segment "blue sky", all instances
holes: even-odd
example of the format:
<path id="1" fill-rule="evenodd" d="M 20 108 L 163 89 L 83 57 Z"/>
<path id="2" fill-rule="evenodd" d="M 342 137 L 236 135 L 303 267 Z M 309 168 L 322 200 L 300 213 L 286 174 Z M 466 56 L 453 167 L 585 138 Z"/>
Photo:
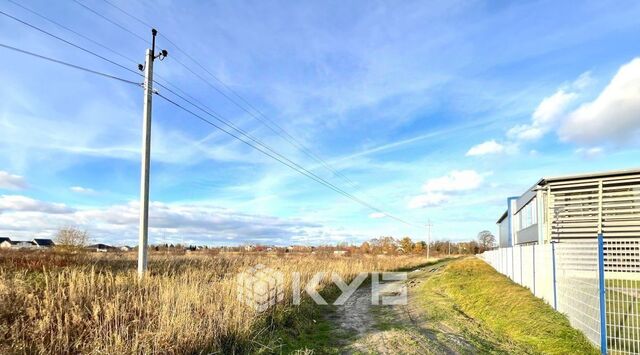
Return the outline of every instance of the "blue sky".
<path id="1" fill-rule="evenodd" d="M 169 49 L 169 58 L 155 63 L 155 72 L 281 153 L 324 178 L 388 212 L 415 223 L 433 222 L 433 239 L 467 240 L 483 229 L 496 230 L 495 221 L 506 207 L 506 197 L 519 194 L 543 176 L 638 167 L 640 128 L 640 3 L 635 1 L 589 2 L 527 1 L 335 2 L 271 2 L 113 1 L 119 6 L 151 24 L 254 106 L 357 185 L 350 185 L 292 146 L 176 62 L 180 61 L 225 92 L 223 87 L 161 36 L 157 47 Z M 137 236 L 142 89 L 0 49 L 0 234 L 17 237 L 50 236 L 63 225 L 87 229 L 94 239 L 119 244 L 135 244 Z M 184 242 L 214 244 L 317 244 L 343 241 L 358 242 L 384 234 L 425 239 L 426 229 L 408 226 L 382 216 L 300 175 L 155 97 L 154 103 L 151 192 L 151 242 Z M 71 1 L 25 1 L 20 3 L 121 53 L 119 57 L 4 0 L 0 9 L 131 68 L 143 60 L 147 44 Z M 0 15 L 0 42 L 140 82 L 137 76 Z M 101 0 L 80 1 L 144 38 L 150 37 L 149 29 Z"/>

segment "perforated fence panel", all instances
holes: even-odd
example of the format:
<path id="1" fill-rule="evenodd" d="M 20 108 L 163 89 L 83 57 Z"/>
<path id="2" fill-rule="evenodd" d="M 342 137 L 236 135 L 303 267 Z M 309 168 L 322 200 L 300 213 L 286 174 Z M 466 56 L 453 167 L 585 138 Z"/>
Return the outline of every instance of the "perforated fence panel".
<path id="1" fill-rule="evenodd" d="M 640 238 L 604 238 L 604 269 L 606 296 L 606 319 L 607 339 L 609 352 L 615 354 L 640 354 L 640 303 L 639 298 L 640 294 Z"/>
<path id="2" fill-rule="evenodd" d="M 608 354 L 640 354 L 640 237 L 628 238 L 603 238 L 563 240 L 553 244 L 519 246 L 484 252 L 479 257 L 515 282 L 527 288 L 535 295 L 545 300 L 548 304 L 567 316 L 573 327 L 582 331 L 589 340 Z"/>

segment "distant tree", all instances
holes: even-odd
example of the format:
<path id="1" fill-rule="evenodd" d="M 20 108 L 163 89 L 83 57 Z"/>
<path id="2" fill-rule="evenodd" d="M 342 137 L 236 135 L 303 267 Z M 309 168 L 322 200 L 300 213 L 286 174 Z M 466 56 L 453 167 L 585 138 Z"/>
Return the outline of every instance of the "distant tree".
<path id="1" fill-rule="evenodd" d="M 376 238 L 371 240 L 371 244 L 375 253 L 380 254 L 378 253 L 389 254 L 394 254 L 397 248 L 398 244 L 394 238 L 390 236 L 383 236 L 385 237 Z"/>
<path id="2" fill-rule="evenodd" d="M 490 249 L 495 245 L 496 240 L 495 236 L 489 231 L 485 230 L 483 231 L 479 232 L 477 237 L 478 241 L 480 247 L 485 250 Z"/>
<path id="3" fill-rule="evenodd" d="M 413 248 L 413 252 L 417 254 L 422 254 L 426 248 L 426 242 L 424 241 L 420 241 L 415 243 Z"/>
<path id="4" fill-rule="evenodd" d="M 367 254 L 371 252 L 371 247 L 369 243 L 365 241 L 365 242 L 362 243 L 360 247 L 360 252 L 364 254 Z"/>
<path id="5" fill-rule="evenodd" d="M 54 238 L 56 244 L 61 246 L 80 247 L 86 246 L 89 242 L 89 236 L 87 231 L 83 231 L 73 227 L 62 227 L 57 233 Z"/>
<path id="6" fill-rule="evenodd" d="M 400 240 L 400 247 L 403 249 L 404 253 L 411 253 L 414 247 L 414 244 L 410 237 L 406 236 Z"/>

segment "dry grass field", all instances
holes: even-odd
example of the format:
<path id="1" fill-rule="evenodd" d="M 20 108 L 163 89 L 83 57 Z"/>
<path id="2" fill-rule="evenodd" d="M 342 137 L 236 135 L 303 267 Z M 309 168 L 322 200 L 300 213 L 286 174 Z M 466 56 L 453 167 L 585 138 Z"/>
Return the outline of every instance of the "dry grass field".
<path id="1" fill-rule="evenodd" d="M 304 254 L 203 254 L 177 255 L 151 254 L 148 277 L 139 282 L 135 273 L 135 253 L 77 253 L 54 251 L 7 251 L 0 254 L 0 353 L 98 353 L 102 354 L 149 353 L 177 354 L 192 353 L 213 353 L 278 352 L 278 335 L 284 329 L 295 334 L 297 319 L 305 318 L 310 307 L 298 307 L 291 304 L 291 282 L 285 278 L 285 301 L 260 314 L 237 299 L 236 276 L 238 272 L 257 264 L 263 264 L 289 275 L 295 271 L 300 272 L 303 283 L 318 271 L 336 272 L 347 280 L 362 271 L 382 271 L 417 266 L 426 263 L 425 257 L 407 256 L 383 257 L 364 256 L 338 257 Z M 320 288 L 330 284 L 327 276 Z"/>

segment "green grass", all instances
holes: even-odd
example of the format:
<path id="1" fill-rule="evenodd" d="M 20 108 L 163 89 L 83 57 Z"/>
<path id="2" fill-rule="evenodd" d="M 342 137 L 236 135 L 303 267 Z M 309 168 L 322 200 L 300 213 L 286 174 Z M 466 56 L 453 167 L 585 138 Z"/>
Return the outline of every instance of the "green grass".
<path id="1" fill-rule="evenodd" d="M 423 286 L 421 291 L 428 295 L 442 295 L 454 303 L 453 308 L 441 307 L 441 314 L 433 314 L 447 324 L 447 318 L 454 318 L 450 312 L 457 312 L 465 318 L 479 322 L 479 328 L 484 328 L 487 333 L 484 340 L 490 340 L 490 344 L 474 344 L 492 352 L 514 352 L 550 354 L 597 354 L 598 352 L 584 336 L 583 334 L 571 327 L 566 317 L 555 311 L 543 301 L 532 295 L 530 291 L 514 283 L 506 277 L 498 273 L 481 260 L 474 258 L 467 258 L 449 264 L 444 271 L 429 279 Z M 468 333 L 476 333 L 477 329 L 464 329 Z M 468 334 L 473 339 L 479 334 Z"/>
<path id="2" fill-rule="evenodd" d="M 302 303 L 298 306 L 274 310 L 271 322 L 272 331 L 266 334 L 261 341 L 265 345 L 259 353 L 280 354 L 306 354 L 308 350 L 313 350 L 313 354 L 340 354 L 340 343 L 348 340 L 350 335 L 337 332 L 333 323 L 327 318 L 327 314 L 335 312 L 335 307 L 331 305 L 316 305 L 312 300 L 303 299 Z M 339 296 L 339 289 L 335 286 L 324 288 L 320 293 L 329 303 Z"/>

